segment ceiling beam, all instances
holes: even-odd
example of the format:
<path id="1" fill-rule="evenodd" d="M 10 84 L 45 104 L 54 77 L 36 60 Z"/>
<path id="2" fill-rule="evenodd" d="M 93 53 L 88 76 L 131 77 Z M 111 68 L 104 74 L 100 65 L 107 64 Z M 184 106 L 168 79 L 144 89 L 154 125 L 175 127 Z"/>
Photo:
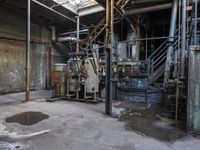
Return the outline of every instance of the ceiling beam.
<path id="1" fill-rule="evenodd" d="M 64 17 L 64 18 L 76 23 L 76 20 L 65 15 L 51 8 L 36 0 L 32 0 L 32 2 L 33 2 L 51 11 L 63 17 Z"/>
<path id="2" fill-rule="evenodd" d="M 134 15 L 144 13 L 151 12 L 155 11 L 168 9 L 172 8 L 172 3 L 166 3 L 164 4 L 154 5 L 143 7 L 131 9 L 125 11 L 125 15 Z"/>

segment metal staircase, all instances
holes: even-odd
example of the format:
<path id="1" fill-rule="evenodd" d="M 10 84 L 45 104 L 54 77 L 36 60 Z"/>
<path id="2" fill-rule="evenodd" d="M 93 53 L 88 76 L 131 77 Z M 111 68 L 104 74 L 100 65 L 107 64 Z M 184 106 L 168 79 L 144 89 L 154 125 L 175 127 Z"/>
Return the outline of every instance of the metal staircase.
<path id="1" fill-rule="evenodd" d="M 168 38 L 167 40 L 163 42 L 159 48 L 152 53 L 148 59 L 149 65 L 149 84 L 152 84 L 162 77 L 163 77 L 165 71 L 165 67 L 167 56 L 168 42 Z M 173 44 L 173 51 L 177 50 L 180 43 L 179 44 L 180 39 L 176 39 L 174 43 Z M 173 55 L 175 54 L 174 52 Z"/>
<path id="2" fill-rule="evenodd" d="M 97 38 L 106 28 L 106 17 L 104 17 L 95 27 L 87 37 L 81 42 L 80 47 L 82 49 L 87 50 L 89 47 Z M 124 12 L 123 9 L 125 7 L 129 0 L 118 0 L 118 3 L 117 1 L 116 6 L 122 11 L 120 12 Z"/>
<path id="3" fill-rule="evenodd" d="M 106 18 L 103 18 L 95 27 L 87 37 L 81 42 L 80 47 L 82 49 L 88 49 L 88 48 L 96 39 L 104 30 L 106 28 L 105 21 L 106 23 Z"/>

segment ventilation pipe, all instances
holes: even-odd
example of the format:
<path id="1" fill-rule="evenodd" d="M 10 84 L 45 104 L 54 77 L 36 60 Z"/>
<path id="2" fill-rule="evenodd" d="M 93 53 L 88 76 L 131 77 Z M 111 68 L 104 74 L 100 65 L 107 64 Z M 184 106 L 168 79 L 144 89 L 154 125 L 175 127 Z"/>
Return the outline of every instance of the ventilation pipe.
<path id="1" fill-rule="evenodd" d="M 170 29 L 168 42 L 169 44 L 167 51 L 167 56 L 165 69 L 164 78 L 164 85 L 165 87 L 170 76 L 170 70 L 171 70 L 170 66 L 172 62 L 173 46 L 173 45 L 175 38 L 174 39 L 176 28 L 177 13 L 178 7 L 178 0 L 173 0 L 173 5 L 171 13 L 171 18 Z"/>
<path id="2" fill-rule="evenodd" d="M 172 7 L 172 3 L 164 3 L 166 4 L 162 4 L 156 5 L 148 6 L 140 8 L 132 9 L 125 11 L 125 15 L 134 15 L 144 13 L 156 11 L 168 9 Z"/>
<path id="3" fill-rule="evenodd" d="M 72 41 L 77 41 L 77 38 L 72 36 L 69 36 L 65 37 L 58 37 L 57 40 L 59 42 Z"/>
<path id="4" fill-rule="evenodd" d="M 56 31 L 55 26 L 50 26 L 51 32 L 51 40 L 54 41 L 56 40 Z"/>

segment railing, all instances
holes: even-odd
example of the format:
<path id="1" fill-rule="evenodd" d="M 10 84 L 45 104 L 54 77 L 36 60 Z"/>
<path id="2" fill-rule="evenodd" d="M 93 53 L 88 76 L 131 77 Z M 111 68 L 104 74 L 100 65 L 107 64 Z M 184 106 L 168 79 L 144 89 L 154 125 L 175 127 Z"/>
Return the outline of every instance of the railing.
<path id="1" fill-rule="evenodd" d="M 155 80 L 161 76 L 164 72 L 164 70 L 167 58 L 167 50 L 169 45 L 169 41 L 168 39 L 166 40 L 152 53 L 148 59 L 149 65 L 149 69 L 148 71 L 150 80 L 152 80 L 149 82 L 154 82 L 154 80 Z M 178 39 L 175 37 L 174 36 L 175 40 L 175 41 L 172 46 L 173 47 L 173 51 L 177 50 L 178 48 L 178 46 L 180 39 Z M 177 28 L 175 32 L 175 35 L 178 35 L 178 31 L 182 28 L 178 26 L 177 27 Z"/>
<path id="2" fill-rule="evenodd" d="M 162 60 L 166 58 L 166 55 L 167 51 L 166 50 L 168 46 L 167 42 L 168 44 L 168 39 L 165 41 L 164 41 L 162 45 L 154 51 L 148 59 L 149 65 L 149 76 L 155 75 L 154 74 L 159 65 L 161 65 L 161 62 L 164 61 Z"/>

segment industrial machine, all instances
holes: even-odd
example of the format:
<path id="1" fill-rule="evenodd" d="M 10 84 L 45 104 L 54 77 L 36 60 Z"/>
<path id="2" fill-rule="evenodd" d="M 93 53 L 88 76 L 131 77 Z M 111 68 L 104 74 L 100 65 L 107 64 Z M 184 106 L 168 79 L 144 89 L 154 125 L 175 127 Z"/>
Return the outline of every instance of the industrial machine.
<path id="1" fill-rule="evenodd" d="M 130 39 L 135 37 L 135 33 L 130 33 L 132 34 L 128 34 L 128 39 L 127 37 L 128 42 L 118 42 L 116 48 L 117 46 L 117 55 L 118 57 L 116 63 L 115 61 L 113 62 L 114 84 L 116 88 L 115 89 L 115 98 L 119 100 L 126 100 L 142 102 L 160 102 L 162 98 L 162 92 L 163 91 L 158 88 L 152 86 L 150 82 L 151 77 L 149 73 L 150 68 L 150 64 L 151 64 L 149 59 L 143 60 L 137 60 L 136 53 L 136 48 L 135 43 L 134 41 L 130 42 Z"/>
<path id="2" fill-rule="evenodd" d="M 117 83 L 117 87 L 116 98 L 122 100 L 132 100 L 144 102 L 147 101 L 148 87 L 148 68 L 147 70 L 148 64 L 147 66 L 148 63 L 144 61 L 119 61 L 117 64 L 117 73 L 116 71 L 115 76 Z M 143 97 L 142 99 L 140 98 Z"/>
<path id="3" fill-rule="evenodd" d="M 74 100 L 87 101 L 91 101 L 95 102 L 101 100 L 98 98 L 99 88 L 99 67 L 96 58 L 90 57 L 86 58 L 81 60 L 81 59 L 72 58 L 67 61 L 67 64 L 55 64 L 55 69 L 52 73 L 52 77 L 53 97 L 60 97 L 65 99 Z M 96 65 L 93 64 L 96 63 Z"/>
<path id="4" fill-rule="evenodd" d="M 65 79 L 65 75 L 64 71 L 66 70 L 66 64 L 60 64 L 56 63 L 58 64 L 54 64 L 54 71 L 51 72 L 52 86 L 53 90 L 52 93 L 52 97 L 61 97 L 65 96 L 65 85 L 66 81 Z"/>

